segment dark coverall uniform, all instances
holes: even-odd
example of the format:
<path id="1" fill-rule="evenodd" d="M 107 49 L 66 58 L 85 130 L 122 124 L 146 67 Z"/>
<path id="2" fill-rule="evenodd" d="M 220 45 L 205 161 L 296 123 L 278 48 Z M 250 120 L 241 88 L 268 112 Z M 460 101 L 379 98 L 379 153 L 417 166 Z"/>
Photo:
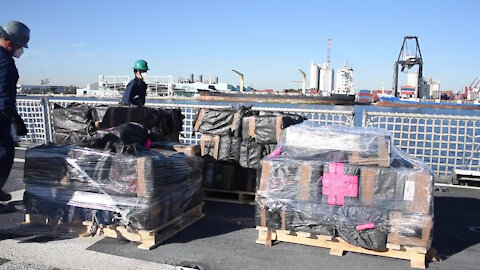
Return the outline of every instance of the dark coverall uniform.
<path id="1" fill-rule="evenodd" d="M 122 103 L 126 105 L 132 105 L 143 106 L 145 103 L 145 101 L 147 85 L 144 81 L 135 77 L 132 81 L 130 81 L 126 88 L 126 89 L 122 98 Z"/>
<path id="2" fill-rule="evenodd" d="M 2 47 L 0 47 L 0 191 L 6 182 L 13 164 L 14 156 L 14 142 L 11 133 L 12 117 L 17 116 L 16 105 L 16 85 L 19 77 L 15 62 L 10 53 Z"/>

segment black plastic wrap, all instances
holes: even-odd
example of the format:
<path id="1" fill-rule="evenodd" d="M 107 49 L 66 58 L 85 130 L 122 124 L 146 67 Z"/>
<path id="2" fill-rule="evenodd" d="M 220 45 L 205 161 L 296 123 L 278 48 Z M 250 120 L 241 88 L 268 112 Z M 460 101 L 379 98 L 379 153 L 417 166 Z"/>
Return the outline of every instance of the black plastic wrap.
<path id="1" fill-rule="evenodd" d="M 240 150 L 241 138 L 227 135 L 219 136 L 221 135 L 214 135 L 202 134 L 201 141 L 200 139 L 201 156 L 209 155 L 215 159 L 221 161 L 229 161 L 238 162 L 240 155 Z"/>
<path id="2" fill-rule="evenodd" d="M 183 154 L 170 151 L 140 151 L 135 155 L 120 154 L 74 146 L 63 146 L 45 145 L 29 149 L 26 154 L 25 171 L 25 179 L 26 189 L 24 197 L 24 202 L 28 214 L 36 214 L 56 219 L 60 222 L 67 222 L 75 220 L 88 220 L 94 215 L 105 224 L 123 224 L 133 228 L 149 230 L 166 223 L 183 212 L 200 204 L 202 200 L 202 160 L 196 157 L 188 157 Z"/>
<path id="3" fill-rule="evenodd" d="M 252 113 L 251 109 L 243 106 L 238 109 L 200 109 L 197 115 L 193 124 L 194 132 L 198 132 L 207 134 L 218 135 L 228 135 L 236 137 L 241 137 L 241 132 L 242 118 L 245 116 L 251 115 Z"/>
<path id="4" fill-rule="evenodd" d="M 88 106 L 75 104 L 71 104 L 71 105 L 65 108 L 57 106 L 52 110 L 52 124 L 54 132 L 62 133 L 77 132 L 75 133 L 87 134 L 87 128 L 89 124 L 93 119 L 92 112 L 92 108 Z"/>
<path id="5" fill-rule="evenodd" d="M 395 148 L 390 141 L 390 134 L 387 130 L 343 127 L 321 127 L 310 124 L 300 124 L 284 129 L 276 149 L 261 161 L 261 173 L 257 180 L 257 225 L 271 228 L 337 236 L 354 245 L 375 250 L 384 250 L 388 243 L 407 246 L 430 247 L 433 224 L 433 174 L 426 164 L 407 155 Z"/>
<path id="6" fill-rule="evenodd" d="M 246 117 L 242 118 L 242 138 L 254 138 L 256 143 L 265 144 L 276 144 L 281 134 L 281 130 L 293 125 L 303 122 L 304 118 L 299 115 L 285 114 L 287 115 L 282 114 L 280 115 L 258 115 Z"/>
<path id="7" fill-rule="evenodd" d="M 112 133 L 118 137 L 127 132 L 117 130 L 121 129 L 125 129 L 125 124 L 130 123 L 136 123 L 141 125 L 147 130 L 148 138 L 152 141 L 164 141 L 179 142 L 179 135 L 183 128 L 183 116 L 180 109 L 159 109 L 147 107 L 123 106 L 118 105 L 108 107 L 104 106 L 92 107 L 76 104 L 71 104 L 65 108 L 60 106 L 56 105 L 52 112 L 53 124 L 53 142 L 57 144 L 79 144 L 87 146 L 90 142 L 92 145 L 101 144 L 102 141 L 81 142 L 85 140 L 114 139 L 103 136 Z M 140 143 L 138 139 L 119 138 L 122 143 Z M 129 127 L 125 130 L 132 131 L 132 127 Z"/>
<path id="8" fill-rule="evenodd" d="M 242 167 L 249 168 L 259 168 L 261 159 L 264 157 L 263 153 L 264 153 L 262 145 L 255 142 L 254 140 L 250 139 L 246 139 L 241 142 L 240 149 L 240 156 L 239 163 Z"/>
<path id="9" fill-rule="evenodd" d="M 55 104 L 52 113 L 53 142 L 60 144 L 66 144 L 77 143 L 83 139 L 87 139 L 95 130 L 92 113 L 92 107 L 74 103 L 65 108 Z"/>

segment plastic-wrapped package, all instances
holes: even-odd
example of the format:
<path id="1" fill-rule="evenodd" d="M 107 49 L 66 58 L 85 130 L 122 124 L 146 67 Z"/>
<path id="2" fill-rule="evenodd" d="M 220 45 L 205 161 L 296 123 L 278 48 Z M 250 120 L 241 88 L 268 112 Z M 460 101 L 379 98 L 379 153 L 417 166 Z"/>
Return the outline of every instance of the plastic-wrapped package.
<path id="1" fill-rule="evenodd" d="M 131 144 L 135 143 L 144 144 L 148 138 L 148 131 L 145 127 L 140 124 L 133 122 L 128 122 L 120 125 L 109 129 L 97 131 L 90 140 L 100 140 L 106 144 L 106 143 L 110 141 L 115 142 L 119 142 L 123 144 Z M 97 143 L 93 141 L 83 142 L 87 145 L 91 144 L 95 145 Z"/>
<path id="2" fill-rule="evenodd" d="M 222 136 L 218 135 L 214 135 L 202 134 L 200 142 L 201 155 L 203 156 L 208 155 L 212 157 L 217 160 L 224 161 L 231 161 L 238 162 L 240 154 L 240 148 L 241 138 L 237 137 L 232 137 L 228 135 L 224 135 Z"/>
<path id="3" fill-rule="evenodd" d="M 92 108 L 88 106 L 75 104 L 71 104 L 71 105 L 65 108 L 57 106 L 52 110 L 52 124 L 54 132 L 63 133 L 75 132 L 84 134 L 88 134 L 86 128 L 93 118 L 92 113 Z"/>
<path id="4" fill-rule="evenodd" d="M 258 115 L 246 117 L 242 118 L 242 138 L 254 138 L 256 143 L 265 144 L 272 144 L 277 143 L 280 136 L 282 130 L 289 126 L 303 122 L 303 117 L 299 115 L 293 115 L 289 114 L 285 115 Z"/>
<path id="5" fill-rule="evenodd" d="M 241 131 L 242 117 L 252 114 L 252 109 L 242 106 L 238 109 L 200 109 L 193 124 L 194 128 L 194 132 L 198 132 L 207 134 L 220 135 L 229 135 L 237 137 L 241 137 Z"/>
<path id="6" fill-rule="evenodd" d="M 57 144 L 80 144 L 86 146 L 104 144 L 108 141 L 115 140 L 112 137 L 104 138 L 105 134 L 112 134 L 123 137 L 119 138 L 122 143 L 142 143 L 137 140 L 132 140 L 131 136 L 134 128 L 131 124 L 136 123 L 143 126 L 148 131 L 148 138 L 152 141 L 167 141 L 178 142 L 183 123 L 183 116 L 180 109 L 158 109 L 147 107 L 123 106 L 105 106 L 91 107 L 75 104 L 71 104 L 65 108 L 57 105 L 52 112 L 53 124 L 53 142 Z M 83 142 L 81 141 L 93 139 L 93 141 Z M 137 137 L 140 136 L 137 128 Z M 127 138 L 123 135 L 128 133 Z"/>
<path id="7" fill-rule="evenodd" d="M 25 171 L 25 189 L 24 202 L 28 214 L 42 215 L 63 222 L 87 220 L 95 216 L 100 224 L 122 224 L 138 229 L 149 230 L 166 223 L 185 211 L 200 204 L 202 200 L 202 160 L 196 157 L 188 157 L 183 154 L 170 151 L 140 151 L 135 155 L 120 154 L 75 146 L 63 146 L 46 145 L 29 149 L 26 154 Z"/>
<path id="8" fill-rule="evenodd" d="M 54 134 L 53 135 L 53 141 L 58 144 L 66 144 L 77 143 L 82 140 L 88 138 L 95 131 L 92 113 L 92 108 L 88 106 L 73 103 L 66 107 L 66 108 L 56 105 L 52 111 L 52 125 Z"/>
<path id="9" fill-rule="evenodd" d="M 320 129 L 312 125 L 295 125 L 282 132 L 279 144 L 292 149 L 284 152 L 294 159 L 296 155 L 307 158 L 311 156 L 332 153 L 339 154 L 343 153 L 348 160 L 348 163 L 356 165 L 374 165 L 384 167 L 389 167 L 391 155 L 391 138 L 390 134 L 387 130 L 372 128 L 362 130 L 360 129 L 352 129 L 348 127 L 340 127 Z"/>
<path id="10" fill-rule="evenodd" d="M 305 123 L 285 128 L 275 150 L 261 161 L 261 173 L 257 180 L 257 225 L 272 228 L 337 236 L 354 245 L 375 250 L 384 250 L 388 243 L 407 246 L 430 247 L 433 224 L 433 174 L 427 165 L 403 153 L 391 144 L 389 131 L 379 129 L 336 127 L 322 127 Z"/>
<path id="11" fill-rule="evenodd" d="M 149 138 L 153 141 L 178 141 L 179 134 L 182 130 L 183 120 L 184 116 L 182 114 L 180 109 L 158 109 L 147 107 L 125 106 L 118 105 L 109 107 L 104 113 L 102 119 L 95 125 L 100 129 L 106 129 L 130 122 L 138 123 L 150 130 Z M 103 112 L 103 109 L 100 109 L 100 112 L 94 113 L 99 118 Z"/>
<path id="12" fill-rule="evenodd" d="M 241 143 L 240 148 L 239 163 L 242 167 L 247 168 L 259 168 L 261 159 L 264 157 L 263 153 L 264 153 L 262 145 L 257 143 L 252 139 L 244 139 Z"/>

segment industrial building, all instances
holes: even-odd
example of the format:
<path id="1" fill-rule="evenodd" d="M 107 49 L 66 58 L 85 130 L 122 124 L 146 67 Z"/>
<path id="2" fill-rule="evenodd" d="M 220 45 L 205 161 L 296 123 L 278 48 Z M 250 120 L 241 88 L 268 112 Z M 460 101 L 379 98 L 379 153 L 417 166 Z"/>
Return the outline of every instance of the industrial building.
<path id="1" fill-rule="evenodd" d="M 440 82 L 436 80 L 435 80 L 431 77 L 424 81 L 423 87 L 425 88 L 425 92 L 430 93 L 431 98 L 434 99 L 441 99 L 442 95 L 442 93 L 440 89 Z"/>
<path id="2" fill-rule="evenodd" d="M 348 63 L 345 63 L 344 67 L 341 69 L 337 71 L 336 80 L 336 88 L 335 93 L 338 94 L 355 95 L 355 91 L 353 83 L 353 69 L 348 67 Z"/>
<path id="3" fill-rule="evenodd" d="M 196 94 L 198 89 L 203 89 L 221 91 L 236 91 L 240 87 L 231 84 L 218 82 L 218 76 L 213 82 L 211 75 L 208 82 L 203 82 L 203 76 L 199 74 L 199 79 L 195 81 L 192 74 L 190 78 L 179 78 L 177 83 L 174 83 L 173 76 L 146 76 L 144 79 L 148 87 L 147 92 L 147 96 L 151 97 L 170 96 L 192 96 Z M 119 76 L 111 76 L 99 75 L 98 83 L 96 82 L 89 84 L 84 88 L 77 89 L 76 92 L 77 96 L 91 96 L 114 97 L 118 97 L 122 95 L 131 79 L 129 75 Z M 247 91 L 251 90 L 250 86 L 245 88 Z"/>

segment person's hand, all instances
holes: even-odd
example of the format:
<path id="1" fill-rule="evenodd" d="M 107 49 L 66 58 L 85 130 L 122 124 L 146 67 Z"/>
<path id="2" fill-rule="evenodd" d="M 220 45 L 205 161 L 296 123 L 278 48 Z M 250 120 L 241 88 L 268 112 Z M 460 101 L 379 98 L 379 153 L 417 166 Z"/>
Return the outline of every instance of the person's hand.
<path id="1" fill-rule="evenodd" d="M 28 131 L 24 123 L 23 119 L 19 116 L 18 115 L 12 119 L 12 124 L 14 125 L 16 132 L 17 136 L 23 136 L 27 135 Z"/>

